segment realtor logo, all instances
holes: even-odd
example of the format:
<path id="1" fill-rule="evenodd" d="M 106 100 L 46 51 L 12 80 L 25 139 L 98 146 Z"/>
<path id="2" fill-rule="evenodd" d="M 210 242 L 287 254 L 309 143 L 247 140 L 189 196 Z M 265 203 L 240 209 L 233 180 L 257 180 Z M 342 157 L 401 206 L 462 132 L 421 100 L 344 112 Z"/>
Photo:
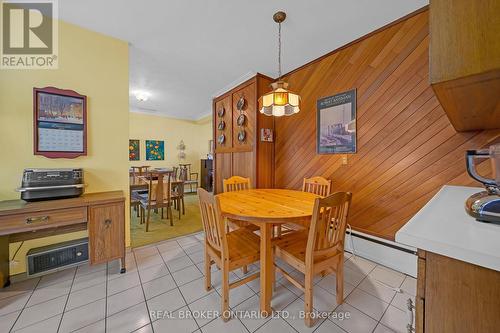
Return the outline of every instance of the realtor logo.
<path id="1" fill-rule="evenodd" d="M 54 0 L 5 0 L 1 2 L 1 26 L 2 30 L 1 37 L 0 54 L 1 58 L 0 69 L 58 69 L 58 59 L 57 55 L 58 47 L 58 35 L 57 2 Z"/>

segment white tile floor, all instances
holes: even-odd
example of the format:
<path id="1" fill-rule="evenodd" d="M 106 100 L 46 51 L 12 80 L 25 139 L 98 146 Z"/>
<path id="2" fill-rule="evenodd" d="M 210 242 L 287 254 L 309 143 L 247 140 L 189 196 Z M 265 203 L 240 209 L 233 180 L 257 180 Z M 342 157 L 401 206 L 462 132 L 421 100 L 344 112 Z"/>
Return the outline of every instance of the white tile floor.
<path id="1" fill-rule="evenodd" d="M 320 314 L 327 314 L 327 318 L 317 319 L 314 328 L 307 328 L 299 317 L 303 307 L 303 293 L 280 276 L 279 283 L 275 291 L 272 305 L 277 314 L 272 318 L 253 318 L 259 307 L 259 280 L 253 281 L 230 292 L 230 305 L 236 316 L 226 323 L 215 316 L 220 307 L 220 274 L 215 267 L 212 281 L 215 288 L 209 292 L 205 292 L 203 286 L 203 234 L 201 233 L 137 249 L 127 254 L 127 273 L 119 274 L 119 261 L 105 265 L 81 266 L 38 278 L 16 283 L 0 291 L 0 332 L 221 332 L 340 332 L 361 333 L 406 332 L 407 317 L 405 312 L 406 300 L 415 297 L 416 283 L 415 279 L 362 258 L 346 254 L 345 277 L 345 302 L 338 307 L 335 301 L 335 275 L 330 275 L 324 278 L 316 278 L 314 307 Z M 236 271 L 229 276 L 234 280 L 242 276 L 241 271 Z M 402 288 L 401 294 L 389 287 Z M 291 274 L 299 276 L 298 272 L 288 268 Z M 249 271 L 258 270 L 258 266 L 252 266 Z"/>

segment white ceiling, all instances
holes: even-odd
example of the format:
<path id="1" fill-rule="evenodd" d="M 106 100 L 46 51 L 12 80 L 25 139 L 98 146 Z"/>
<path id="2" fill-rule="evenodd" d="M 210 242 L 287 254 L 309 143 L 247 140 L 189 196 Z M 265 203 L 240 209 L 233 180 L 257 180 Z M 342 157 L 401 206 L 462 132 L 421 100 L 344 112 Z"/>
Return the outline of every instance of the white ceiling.
<path id="1" fill-rule="evenodd" d="M 287 20 L 282 24 L 283 69 L 285 73 L 407 14 L 427 4 L 428 0 L 223 0 L 154 0 L 142 1 L 120 0 L 61 0 L 59 4 L 60 18 L 83 27 L 125 40 L 130 43 L 130 111 L 152 112 L 172 117 L 195 120 L 209 114 L 211 110 L 211 98 L 224 89 L 254 72 L 260 72 L 272 77 L 277 77 L 277 26 L 272 19 L 273 13 L 281 9 L 287 13 Z M 139 103 L 133 95 L 136 90 L 150 92 L 150 99 Z"/>

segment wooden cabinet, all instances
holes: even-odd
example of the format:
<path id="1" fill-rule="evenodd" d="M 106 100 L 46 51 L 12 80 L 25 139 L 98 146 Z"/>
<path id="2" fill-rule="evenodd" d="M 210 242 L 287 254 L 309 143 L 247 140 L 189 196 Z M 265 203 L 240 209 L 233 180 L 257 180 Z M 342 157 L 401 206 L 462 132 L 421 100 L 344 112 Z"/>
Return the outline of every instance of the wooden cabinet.
<path id="1" fill-rule="evenodd" d="M 96 264 L 123 257 L 125 253 L 124 224 L 124 203 L 98 205 L 89 207 L 89 225 L 88 229 L 89 237 L 89 255 L 91 264 Z"/>
<path id="2" fill-rule="evenodd" d="M 251 178 L 253 188 L 272 188 L 274 181 L 273 177 L 274 143 L 260 141 L 260 133 L 263 128 L 274 130 L 274 118 L 260 114 L 258 110 L 258 99 L 262 94 L 271 90 L 270 83 L 274 80 L 258 73 L 256 76 L 241 84 L 233 89 L 214 99 L 213 104 L 213 125 L 215 145 L 215 166 L 214 173 L 215 193 L 223 192 L 222 180 L 231 176 L 236 175 Z M 238 102 L 243 98 L 245 102 L 242 109 L 238 110 Z M 241 114 L 245 117 L 245 121 L 242 125 L 237 122 Z M 238 136 L 244 131 L 245 135 L 243 140 Z M 220 140 L 222 135 L 225 140 Z"/>
<path id="3" fill-rule="evenodd" d="M 483 333 L 498 332 L 500 325 L 500 272 L 478 266 L 444 256 L 429 252 L 419 251 L 416 307 L 416 333 Z"/>
<path id="4" fill-rule="evenodd" d="M 89 243 L 89 259 L 91 264 L 96 264 L 120 258 L 122 267 L 121 272 L 125 272 L 125 199 L 122 191 L 112 191 L 86 194 L 76 198 L 29 202 L 17 200 L 0 201 L 0 287 L 9 285 L 9 243 L 22 241 L 78 231 L 88 229 Z"/>
<path id="5" fill-rule="evenodd" d="M 459 131 L 500 128 L 500 59 L 500 0 L 483 0 L 479 1 L 463 0 L 430 0 L 430 80 L 435 93 L 454 127 Z"/>

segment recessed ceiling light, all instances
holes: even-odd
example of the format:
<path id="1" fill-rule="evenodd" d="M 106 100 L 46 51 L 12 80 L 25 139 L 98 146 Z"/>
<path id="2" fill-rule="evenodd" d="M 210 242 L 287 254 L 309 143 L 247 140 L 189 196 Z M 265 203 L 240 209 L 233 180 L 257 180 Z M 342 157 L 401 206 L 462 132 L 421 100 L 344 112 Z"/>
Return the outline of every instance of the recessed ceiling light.
<path id="1" fill-rule="evenodd" d="M 150 96 L 150 93 L 143 91 L 136 91 L 134 94 L 136 98 L 139 102 L 143 102 L 148 100 Z"/>

